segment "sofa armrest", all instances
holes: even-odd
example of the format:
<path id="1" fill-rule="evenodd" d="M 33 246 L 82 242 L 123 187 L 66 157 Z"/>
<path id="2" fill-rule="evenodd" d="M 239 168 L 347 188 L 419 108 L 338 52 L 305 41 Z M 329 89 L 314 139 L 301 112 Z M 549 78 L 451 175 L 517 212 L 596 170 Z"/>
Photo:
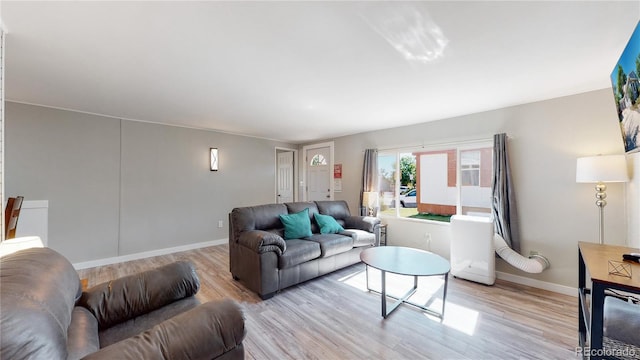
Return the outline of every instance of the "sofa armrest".
<path id="1" fill-rule="evenodd" d="M 151 270 L 124 277 L 97 285 L 83 292 L 78 305 L 86 308 L 97 318 L 99 329 L 102 330 L 135 317 L 148 313 L 176 301 L 196 294 L 200 287 L 200 283 L 192 263 L 185 261 L 179 261 Z"/>
<path id="2" fill-rule="evenodd" d="M 279 257 L 286 249 L 286 242 L 282 237 L 274 233 L 260 230 L 252 230 L 243 232 L 240 234 L 238 242 L 242 245 L 256 252 L 257 253 L 276 252 Z"/>
<path id="3" fill-rule="evenodd" d="M 345 228 L 357 229 L 367 231 L 372 233 L 376 233 L 376 227 L 380 225 L 380 221 L 377 217 L 363 216 L 350 216 L 344 219 L 345 223 Z"/>
<path id="4" fill-rule="evenodd" d="M 246 331 L 242 312 L 236 303 L 230 300 L 209 302 L 167 320 L 142 333 L 106 347 L 84 358 L 87 359 L 213 359 L 240 348 L 243 355 L 242 344 Z"/>

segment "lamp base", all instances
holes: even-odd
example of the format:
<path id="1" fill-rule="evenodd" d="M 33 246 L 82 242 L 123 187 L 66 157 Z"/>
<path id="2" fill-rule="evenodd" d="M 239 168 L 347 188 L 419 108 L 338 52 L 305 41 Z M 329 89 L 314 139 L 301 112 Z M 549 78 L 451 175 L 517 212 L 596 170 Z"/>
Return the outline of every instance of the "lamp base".
<path id="1" fill-rule="evenodd" d="M 607 187 L 604 183 L 600 182 L 595 186 L 596 192 L 596 196 L 595 194 L 596 200 L 595 204 L 599 207 L 599 243 L 604 245 L 604 208 L 607 204 L 606 197 L 607 197 L 606 192 Z"/>

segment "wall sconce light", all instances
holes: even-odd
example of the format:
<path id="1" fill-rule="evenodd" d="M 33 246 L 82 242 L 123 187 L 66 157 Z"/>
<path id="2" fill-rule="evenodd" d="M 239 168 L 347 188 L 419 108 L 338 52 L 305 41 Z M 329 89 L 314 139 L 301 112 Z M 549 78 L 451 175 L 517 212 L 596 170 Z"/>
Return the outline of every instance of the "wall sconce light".
<path id="1" fill-rule="evenodd" d="M 213 171 L 218 171 L 218 149 L 216 148 L 210 148 L 210 170 Z"/>

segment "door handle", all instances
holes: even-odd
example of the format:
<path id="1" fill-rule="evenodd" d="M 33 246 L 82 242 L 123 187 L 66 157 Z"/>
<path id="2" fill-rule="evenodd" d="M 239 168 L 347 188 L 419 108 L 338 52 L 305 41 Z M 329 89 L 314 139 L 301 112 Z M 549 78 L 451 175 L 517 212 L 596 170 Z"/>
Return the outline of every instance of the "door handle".
<path id="1" fill-rule="evenodd" d="M 326 195 L 326 198 L 330 198 L 330 195 Z"/>

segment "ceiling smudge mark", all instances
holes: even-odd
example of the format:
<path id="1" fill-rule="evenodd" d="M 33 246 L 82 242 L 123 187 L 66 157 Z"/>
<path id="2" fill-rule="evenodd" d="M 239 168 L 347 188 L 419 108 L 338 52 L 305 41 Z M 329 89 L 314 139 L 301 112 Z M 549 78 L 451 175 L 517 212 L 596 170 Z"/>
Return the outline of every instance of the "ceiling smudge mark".
<path id="1" fill-rule="evenodd" d="M 444 35 L 442 30 L 431 18 L 427 10 L 417 4 L 406 4 L 372 2 L 363 7 L 360 14 L 371 28 L 381 36 L 397 51 L 409 61 L 427 63 L 435 61 L 443 57 L 449 41 Z"/>

